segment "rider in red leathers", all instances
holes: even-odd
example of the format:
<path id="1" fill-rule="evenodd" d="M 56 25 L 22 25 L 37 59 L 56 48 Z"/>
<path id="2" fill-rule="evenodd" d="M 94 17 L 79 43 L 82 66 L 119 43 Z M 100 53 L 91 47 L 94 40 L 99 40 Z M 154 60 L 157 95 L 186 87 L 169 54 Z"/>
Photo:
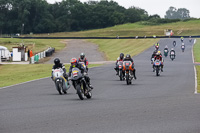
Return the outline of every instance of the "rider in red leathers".
<path id="1" fill-rule="evenodd" d="M 154 62 L 156 60 L 160 60 L 161 62 L 161 70 L 163 73 L 163 68 L 164 64 L 163 66 L 163 60 L 162 55 L 160 51 L 159 50 L 156 54 L 155 58 L 154 56 Z M 153 71 L 155 71 L 155 67 L 153 65 Z"/>
<path id="2" fill-rule="evenodd" d="M 88 65 L 89 63 L 87 59 L 86 58 L 84 53 L 81 53 L 80 56 L 79 60 L 78 58 L 78 63 L 83 62 L 84 62 L 84 64 L 86 65 L 86 69 L 88 72 Z"/>

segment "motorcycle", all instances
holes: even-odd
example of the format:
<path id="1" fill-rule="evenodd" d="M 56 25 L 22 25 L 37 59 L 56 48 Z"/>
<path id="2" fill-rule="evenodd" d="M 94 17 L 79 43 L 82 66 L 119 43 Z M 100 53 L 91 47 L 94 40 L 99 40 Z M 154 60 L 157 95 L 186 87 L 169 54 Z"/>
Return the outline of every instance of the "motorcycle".
<path id="1" fill-rule="evenodd" d="M 90 88 L 88 86 L 88 84 L 87 84 L 85 79 L 83 75 L 79 69 L 75 67 L 72 69 L 71 79 L 70 80 L 72 81 L 74 88 L 75 88 L 80 99 L 83 100 L 86 96 L 89 100 L 92 96 L 92 93 Z"/>
<path id="2" fill-rule="evenodd" d="M 173 61 L 175 58 L 175 54 L 172 50 L 170 53 L 170 59 Z"/>
<path id="3" fill-rule="evenodd" d="M 154 64 L 154 68 L 156 73 L 156 76 L 159 76 L 161 71 L 161 61 L 159 60 L 155 60 Z"/>
<path id="4" fill-rule="evenodd" d="M 86 69 L 88 73 L 88 68 L 85 63 L 86 62 L 79 62 L 81 65 L 82 63 L 82 65 L 85 69 L 85 71 Z"/>
<path id="5" fill-rule="evenodd" d="M 124 78 L 123 71 L 122 73 L 123 69 L 123 61 L 118 61 L 118 65 L 117 63 L 119 74 L 120 80 L 121 82 Z"/>
<path id="6" fill-rule="evenodd" d="M 183 45 L 181 45 L 182 52 L 184 52 L 185 48 L 185 47 L 184 43 Z"/>
<path id="7" fill-rule="evenodd" d="M 62 93 L 67 94 L 67 91 L 70 87 L 69 81 L 66 80 L 63 76 L 64 72 L 63 69 L 59 68 L 57 70 L 56 68 L 53 72 L 53 79 L 55 83 L 56 88 L 60 95 L 64 94 Z"/>
<path id="8" fill-rule="evenodd" d="M 157 44 L 155 47 L 156 51 L 158 51 L 159 47 Z"/>
<path id="9" fill-rule="evenodd" d="M 176 44 L 176 41 L 173 41 L 173 45 L 175 48 Z"/>
<path id="10" fill-rule="evenodd" d="M 124 61 L 123 64 L 123 71 L 125 71 L 125 77 L 127 85 L 132 84 L 131 80 L 133 79 L 133 73 L 132 62 L 130 61 Z"/>
<path id="11" fill-rule="evenodd" d="M 167 57 L 168 55 L 168 49 L 164 49 L 164 56 Z"/>

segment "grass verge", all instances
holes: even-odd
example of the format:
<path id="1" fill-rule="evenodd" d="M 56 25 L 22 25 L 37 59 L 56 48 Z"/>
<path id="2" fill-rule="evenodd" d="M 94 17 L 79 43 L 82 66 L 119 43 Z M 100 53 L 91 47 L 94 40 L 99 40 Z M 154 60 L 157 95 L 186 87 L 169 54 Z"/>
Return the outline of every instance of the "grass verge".
<path id="1" fill-rule="evenodd" d="M 16 84 L 33 80 L 42 78 L 49 77 L 51 76 L 52 64 L 28 64 L 20 65 L 22 64 L 17 65 L 11 64 L 7 64 L 9 65 L 0 65 L 0 87 L 3 87 L 12 85 Z M 99 66 L 102 64 L 91 64 L 90 63 L 89 68 Z M 65 65 L 65 67 L 68 73 L 69 67 L 69 65 Z"/>
<path id="2" fill-rule="evenodd" d="M 106 55 L 106 59 L 109 60 L 115 61 L 116 60 L 120 53 L 129 54 L 132 56 L 136 55 L 142 52 L 150 47 L 155 44 L 158 40 L 159 39 L 95 39 L 93 40 L 88 40 L 88 41 L 96 44 L 99 45 L 99 50 L 102 52 Z"/>
<path id="3" fill-rule="evenodd" d="M 193 49 L 194 53 L 195 62 L 200 62 L 200 39 L 197 39 L 197 40 L 196 44 L 195 44 Z M 200 93 L 200 66 L 196 65 L 195 68 L 196 66 L 197 76 L 197 92 Z"/>

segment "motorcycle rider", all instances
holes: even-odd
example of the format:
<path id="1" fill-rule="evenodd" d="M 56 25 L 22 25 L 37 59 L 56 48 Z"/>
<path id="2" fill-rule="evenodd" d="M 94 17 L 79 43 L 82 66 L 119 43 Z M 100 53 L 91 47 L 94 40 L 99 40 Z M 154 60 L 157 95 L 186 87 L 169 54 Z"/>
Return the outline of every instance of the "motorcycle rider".
<path id="1" fill-rule="evenodd" d="M 174 59 L 176 55 L 175 52 L 176 51 L 172 48 L 171 47 L 170 54 L 170 59 L 172 54 L 171 54 L 173 51 L 174 55 Z"/>
<path id="2" fill-rule="evenodd" d="M 166 45 L 164 49 L 164 53 L 166 49 L 168 54 L 169 49 L 168 51 L 168 46 Z"/>
<path id="3" fill-rule="evenodd" d="M 86 65 L 86 69 L 88 72 L 88 65 L 89 63 L 87 59 L 86 58 L 84 53 L 82 53 L 81 52 L 80 57 L 78 60 L 78 64 L 80 62 L 84 62 L 84 64 Z"/>
<path id="4" fill-rule="evenodd" d="M 158 41 L 155 45 L 155 49 L 158 50 L 159 49 L 159 45 Z"/>
<path id="5" fill-rule="evenodd" d="M 160 60 L 161 62 L 161 70 L 163 73 L 163 65 L 164 67 L 162 55 L 160 51 L 159 50 L 156 54 L 155 58 L 154 56 L 154 62 L 156 60 Z M 153 73 L 155 71 L 155 67 L 153 63 Z"/>
<path id="6" fill-rule="evenodd" d="M 119 75 L 118 63 L 119 61 L 123 61 L 124 57 L 124 54 L 122 53 L 120 53 L 120 55 L 117 59 L 116 63 L 116 67 L 114 69 L 116 70 L 117 74 L 115 75 Z"/>
<path id="7" fill-rule="evenodd" d="M 63 72 L 64 70 L 63 77 L 68 80 L 68 75 L 66 74 L 66 70 L 64 65 L 62 64 L 64 63 L 60 63 L 60 59 L 59 58 L 55 58 L 54 60 L 54 64 L 52 68 L 52 75 L 53 73 L 53 72 L 55 69 L 62 68 Z M 53 74 L 51 77 L 53 81 Z"/>
<path id="8" fill-rule="evenodd" d="M 184 39 L 184 38 L 182 35 L 181 40 L 182 43 Z"/>
<path id="9" fill-rule="evenodd" d="M 135 73 L 136 69 L 134 67 L 134 62 L 130 55 L 128 54 L 127 54 L 123 61 L 131 61 L 132 63 L 133 72 L 132 70 L 134 78 L 137 79 Z"/>
<path id="10" fill-rule="evenodd" d="M 88 85 L 92 90 L 93 88 L 90 82 L 90 79 L 86 72 L 87 72 L 85 68 L 84 68 L 82 64 L 78 63 L 77 59 L 75 58 L 73 58 L 70 60 L 71 64 L 71 65 L 69 69 L 69 77 L 71 77 L 72 69 L 72 68 L 76 67 L 80 70 L 84 77 Z"/>

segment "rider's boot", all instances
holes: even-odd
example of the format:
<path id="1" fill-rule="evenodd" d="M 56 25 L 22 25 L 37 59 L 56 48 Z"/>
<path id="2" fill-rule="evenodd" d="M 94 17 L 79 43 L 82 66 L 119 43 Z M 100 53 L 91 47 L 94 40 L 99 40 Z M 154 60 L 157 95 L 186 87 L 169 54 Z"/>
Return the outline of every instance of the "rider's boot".
<path id="1" fill-rule="evenodd" d="M 90 84 L 88 84 L 89 88 L 93 89 L 93 86 Z"/>
<path id="2" fill-rule="evenodd" d="M 153 72 L 155 72 L 155 67 L 153 65 Z"/>
<path id="3" fill-rule="evenodd" d="M 116 75 L 119 75 L 119 72 L 118 69 Z"/>

